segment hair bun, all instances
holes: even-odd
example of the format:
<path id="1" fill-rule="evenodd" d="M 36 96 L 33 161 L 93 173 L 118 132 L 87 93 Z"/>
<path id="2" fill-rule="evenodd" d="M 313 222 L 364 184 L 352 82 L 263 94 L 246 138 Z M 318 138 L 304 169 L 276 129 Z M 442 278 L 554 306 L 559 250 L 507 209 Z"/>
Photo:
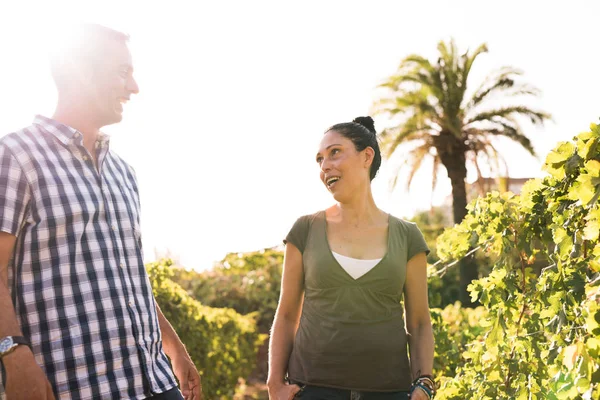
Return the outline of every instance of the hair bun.
<path id="1" fill-rule="evenodd" d="M 374 134 L 376 134 L 376 131 L 374 125 L 374 120 L 369 116 L 362 116 L 354 119 L 352 122 L 357 123 L 363 126 L 368 129 L 368 130 Z"/>

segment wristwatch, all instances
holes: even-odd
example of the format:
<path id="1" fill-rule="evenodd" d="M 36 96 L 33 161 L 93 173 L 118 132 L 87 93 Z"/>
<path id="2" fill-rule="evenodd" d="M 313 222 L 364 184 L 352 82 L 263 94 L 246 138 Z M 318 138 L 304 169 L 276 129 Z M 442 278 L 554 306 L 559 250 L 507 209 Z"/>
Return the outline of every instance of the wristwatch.
<path id="1" fill-rule="evenodd" d="M 15 350 L 17 346 L 22 345 L 28 345 L 31 349 L 31 346 L 26 338 L 22 336 L 8 336 L 0 339 L 0 359 Z"/>

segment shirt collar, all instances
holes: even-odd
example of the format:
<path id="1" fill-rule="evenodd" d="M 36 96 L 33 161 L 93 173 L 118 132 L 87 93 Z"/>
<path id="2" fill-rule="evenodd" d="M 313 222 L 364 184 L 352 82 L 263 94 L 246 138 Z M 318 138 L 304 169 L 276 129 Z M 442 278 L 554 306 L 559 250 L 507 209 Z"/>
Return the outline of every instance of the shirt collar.
<path id="1" fill-rule="evenodd" d="M 49 133 L 53 135 L 61 142 L 66 145 L 75 142 L 82 145 L 83 138 L 83 134 L 74 128 L 61 123 L 53 119 L 40 115 L 36 115 L 34 119 L 33 123 L 40 126 Z M 96 141 L 102 146 L 108 146 L 110 140 L 110 136 L 100 131 Z"/>

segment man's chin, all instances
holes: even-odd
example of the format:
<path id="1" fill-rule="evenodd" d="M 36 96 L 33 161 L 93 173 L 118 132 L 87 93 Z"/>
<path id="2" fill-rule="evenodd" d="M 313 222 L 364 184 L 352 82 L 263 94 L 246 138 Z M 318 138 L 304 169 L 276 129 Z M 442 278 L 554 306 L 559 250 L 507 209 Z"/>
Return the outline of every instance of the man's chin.
<path id="1" fill-rule="evenodd" d="M 122 112 L 118 112 L 116 111 L 107 116 L 107 117 L 104 122 L 105 122 L 104 125 L 110 125 L 118 123 L 122 121 L 123 117 L 123 116 Z"/>

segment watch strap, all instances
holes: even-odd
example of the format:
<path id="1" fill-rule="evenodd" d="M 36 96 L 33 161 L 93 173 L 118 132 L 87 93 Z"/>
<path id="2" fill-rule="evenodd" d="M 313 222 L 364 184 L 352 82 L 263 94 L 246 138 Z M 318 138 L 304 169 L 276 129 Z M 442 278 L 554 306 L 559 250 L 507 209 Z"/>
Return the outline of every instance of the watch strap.
<path id="1" fill-rule="evenodd" d="M 25 337 L 21 336 L 12 336 L 13 343 L 17 344 L 26 345 L 31 348 L 31 344 L 29 342 Z"/>

